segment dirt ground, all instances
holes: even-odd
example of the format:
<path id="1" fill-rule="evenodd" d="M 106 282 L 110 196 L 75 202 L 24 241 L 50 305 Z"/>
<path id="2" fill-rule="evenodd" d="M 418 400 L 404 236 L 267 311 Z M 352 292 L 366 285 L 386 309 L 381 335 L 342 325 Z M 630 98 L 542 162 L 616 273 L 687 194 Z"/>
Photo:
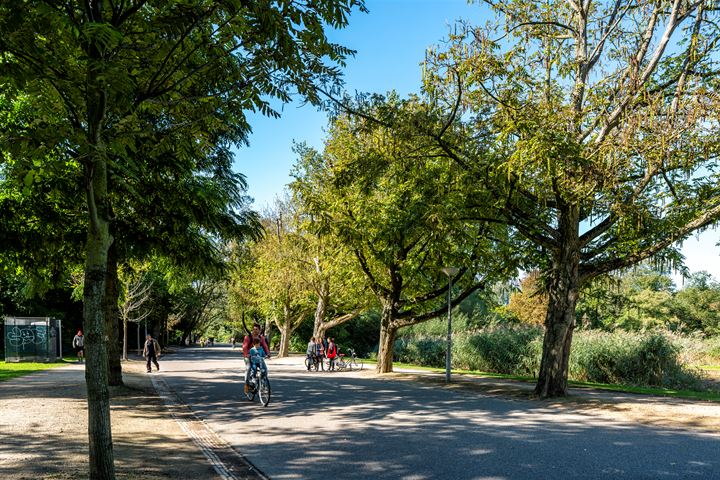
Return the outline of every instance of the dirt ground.
<path id="1" fill-rule="evenodd" d="M 0 478 L 4 480 L 76 480 L 88 478 L 88 455 L 87 410 L 83 365 L 73 365 L 63 368 L 50 370 L 0 383 Z M 111 416 L 116 474 L 118 479 L 139 480 L 177 479 L 182 480 L 221 480 L 214 469 L 167 411 L 152 387 L 150 375 L 144 373 L 144 365 L 138 360 L 123 363 L 125 386 L 111 389 Z"/>

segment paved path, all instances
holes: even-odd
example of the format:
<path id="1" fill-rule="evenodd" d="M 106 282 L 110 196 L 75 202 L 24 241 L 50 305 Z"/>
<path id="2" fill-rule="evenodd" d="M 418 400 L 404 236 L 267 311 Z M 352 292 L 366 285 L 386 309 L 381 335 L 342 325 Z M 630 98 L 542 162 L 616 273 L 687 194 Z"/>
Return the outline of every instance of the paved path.
<path id="1" fill-rule="evenodd" d="M 273 391 L 271 403 L 265 408 L 242 399 L 242 361 L 240 351 L 218 346 L 212 348 L 183 350 L 164 358 L 161 375 L 188 405 L 216 432 L 272 479 L 434 479 L 647 479 L 720 479 L 720 433 L 641 425 L 621 418 L 561 404 L 491 395 L 429 383 L 377 378 L 370 371 L 346 373 L 308 373 L 302 366 L 302 357 L 272 360 L 268 363 Z"/>

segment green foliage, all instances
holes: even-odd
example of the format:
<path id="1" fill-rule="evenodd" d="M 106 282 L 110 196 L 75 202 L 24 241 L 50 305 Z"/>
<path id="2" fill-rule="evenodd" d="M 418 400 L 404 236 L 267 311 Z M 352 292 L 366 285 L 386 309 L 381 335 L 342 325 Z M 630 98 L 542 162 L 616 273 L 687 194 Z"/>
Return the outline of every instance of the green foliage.
<path id="1" fill-rule="evenodd" d="M 541 339 L 542 331 L 536 328 L 522 327 L 495 327 L 460 337 L 453 343 L 453 364 L 465 369 L 522 375 L 536 376 L 539 366 L 539 356 L 542 344 Z"/>
<path id="2" fill-rule="evenodd" d="M 666 329 L 687 334 L 698 332 L 710 336 L 720 334 L 720 285 L 712 280 L 707 272 L 700 272 L 690 277 L 682 289 L 676 290 L 669 276 L 647 267 L 641 267 L 633 270 L 599 278 L 582 290 L 578 304 L 577 315 L 579 319 L 587 318 L 591 327 L 609 330 L 620 328 L 630 330 Z"/>
<path id="3" fill-rule="evenodd" d="M 614 334 L 602 332 L 584 332 L 576 336 L 571 356 L 570 367 L 570 378 L 583 381 L 664 387 L 684 389 L 698 389 L 702 387 L 698 374 L 689 370 L 680 364 L 678 357 L 679 349 L 664 334 L 651 332 L 647 334 L 629 334 L 625 332 Z"/>
<path id="4" fill-rule="evenodd" d="M 414 338 L 406 335 L 396 341 L 394 351 L 394 360 L 400 362 L 413 364 L 423 366 L 439 366 L 445 363 L 446 348 L 447 342 L 441 337 L 432 338 L 424 337 Z"/>
<path id="5" fill-rule="evenodd" d="M 624 332 L 578 331 L 575 335 L 570 361 L 570 379 L 577 381 L 699 390 L 704 388 L 701 374 L 684 363 L 679 353 L 684 349 L 682 342 L 692 342 L 698 349 L 711 352 L 717 345 L 711 341 L 704 346 L 702 339 L 672 336 L 663 333 L 651 332 L 641 334 Z M 453 368 L 523 376 L 536 376 L 539 368 L 542 345 L 542 329 L 525 326 L 482 329 L 471 333 L 453 334 Z M 445 361 L 446 338 L 441 336 L 411 336 L 405 335 L 396 342 L 396 360 L 425 366 L 442 367 Z"/>

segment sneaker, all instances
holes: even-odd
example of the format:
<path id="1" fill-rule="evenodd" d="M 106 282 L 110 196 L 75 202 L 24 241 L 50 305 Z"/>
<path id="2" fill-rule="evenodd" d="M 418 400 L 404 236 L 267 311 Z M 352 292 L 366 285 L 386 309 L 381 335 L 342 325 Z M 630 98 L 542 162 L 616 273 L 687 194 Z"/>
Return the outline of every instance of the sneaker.
<path id="1" fill-rule="evenodd" d="M 147 373 L 151 373 L 151 370 L 147 370 Z"/>

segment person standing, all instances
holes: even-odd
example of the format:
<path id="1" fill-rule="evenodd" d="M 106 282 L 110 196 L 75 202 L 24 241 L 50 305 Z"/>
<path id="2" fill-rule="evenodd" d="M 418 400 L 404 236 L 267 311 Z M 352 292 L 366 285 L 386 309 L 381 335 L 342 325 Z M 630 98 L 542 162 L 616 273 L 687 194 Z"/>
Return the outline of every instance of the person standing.
<path id="1" fill-rule="evenodd" d="M 74 337 L 72 343 L 74 349 L 75 349 L 78 360 L 78 362 L 83 363 L 84 361 L 84 336 L 82 330 L 78 330 L 77 334 Z"/>
<path id="2" fill-rule="evenodd" d="M 307 363 L 307 369 L 309 372 L 316 361 L 315 354 L 316 356 L 315 347 L 315 337 L 312 337 L 308 343 L 306 354 L 308 360 Z"/>
<path id="3" fill-rule="evenodd" d="M 151 373 L 151 362 L 155 364 L 157 371 L 159 371 L 159 367 L 158 358 L 161 352 L 159 343 L 149 334 L 147 334 L 143 352 L 143 354 L 147 361 L 146 363 L 147 373 Z"/>
<path id="4" fill-rule="evenodd" d="M 333 338 L 331 337 L 328 342 L 327 355 L 328 360 L 329 358 L 329 371 L 335 371 L 335 359 L 337 356 L 337 348 Z"/>
<path id="5" fill-rule="evenodd" d="M 322 371 L 324 371 L 324 363 L 325 349 L 321 338 L 318 338 L 315 345 L 316 351 L 316 358 Z"/>
<path id="6" fill-rule="evenodd" d="M 251 333 L 244 337 L 242 348 L 245 368 L 245 376 L 244 374 L 245 382 L 245 393 L 249 392 L 248 386 L 248 382 L 250 371 L 250 349 L 253 347 L 254 339 L 258 339 L 258 343 L 265 353 L 267 359 L 271 358 L 268 346 L 264 337 L 260 333 L 260 326 L 258 323 L 254 323 Z"/>

